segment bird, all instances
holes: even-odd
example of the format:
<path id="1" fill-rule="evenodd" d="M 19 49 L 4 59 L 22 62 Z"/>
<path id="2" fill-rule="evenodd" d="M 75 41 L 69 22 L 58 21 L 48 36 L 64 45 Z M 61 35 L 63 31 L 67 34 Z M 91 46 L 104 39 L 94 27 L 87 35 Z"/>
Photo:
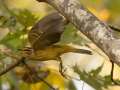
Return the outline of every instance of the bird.
<path id="1" fill-rule="evenodd" d="M 78 53 L 83 54 L 92 55 L 92 52 L 89 50 L 83 49 L 79 49 L 71 46 L 67 44 L 63 44 L 57 43 L 60 41 L 61 37 L 61 36 L 63 33 L 65 29 L 65 26 L 69 24 L 69 20 L 68 22 L 64 17 L 64 16 L 61 15 L 57 12 L 51 12 L 53 13 L 49 14 L 43 18 L 38 21 L 35 25 L 34 24 L 32 28 L 29 32 L 28 35 L 28 39 L 31 46 L 31 48 L 25 48 L 23 51 L 26 53 L 22 54 L 29 59 L 33 60 L 42 61 L 55 60 L 60 62 L 60 70 L 59 70 L 62 74 L 62 61 L 60 57 L 62 54 L 70 52 Z"/>

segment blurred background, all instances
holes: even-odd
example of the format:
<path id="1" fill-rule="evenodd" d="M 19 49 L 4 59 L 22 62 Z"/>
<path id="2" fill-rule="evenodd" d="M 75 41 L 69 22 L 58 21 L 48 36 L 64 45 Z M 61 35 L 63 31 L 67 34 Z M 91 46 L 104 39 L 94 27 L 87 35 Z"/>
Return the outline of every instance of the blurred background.
<path id="1" fill-rule="evenodd" d="M 107 56 L 100 50 L 89 40 L 85 37 L 82 33 L 78 32 L 76 28 L 70 24 L 70 25 L 66 26 L 65 30 L 62 36 L 61 37 L 61 43 L 65 43 L 75 47 L 77 48 L 81 48 L 91 50 L 93 53 L 93 55 L 86 55 L 74 53 L 68 53 L 64 54 L 61 56 L 64 66 L 65 70 L 65 74 L 66 74 L 71 77 L 69 78 L 71 79 L 67 80 L 60 75 L 59 70 L 59 63 L 51 60 L 52 61 L 43 62 L 39 64 L 35 62 L 29 62 L 33 67 L 37 66 L 44 71 L 49 69 L 51 73 L 46 77 L 43 78 L 54 87 L 59 89 L 60 90 L 119 90 L 120 88 L 119 86 L 115 85 L 113 85 L 110 79 L 110 75 L 111 65 Z M 19 55 L 20 50 L 29 44 L 27 37 L 27 35 L 33 25 L 39 20 L 50 13 L 54 12 L 55 10 L 50 6 L 44 3 L 40 3 L 35 0 L 0 0 L 0 70 L 2 70 L 12 64 L 15 60 L 9 55 L 5 54 L 8 53 L 15 55 Z M 87 8 L 97 17 L 103 22 L 109 25 L 111 25 L 117 28 L 120 28 L 120 0 L 80 0 L 80 4 L 81 3 Z M 0 77 L 0 90 L 51 90 L 50 87 L 40 80 L 34 83 L 26 82 L 26 78 L 22 77 L 25 70 L 26 69 L 24 69 L 20 67 L 16 67 L 15 69 Z M 118 80 L 120 76 L 120 69 L 116 64 L 114 74 L 114 78 Z M 119 32 L 114 32 L 119 35 Z M 72 68 L 77 65 L 77 68 Z M 28 72 L 29 76 L 27 77 L 31 77 L 29 73 Z M 77 80 L 80 79 L 82 80 Z"/>

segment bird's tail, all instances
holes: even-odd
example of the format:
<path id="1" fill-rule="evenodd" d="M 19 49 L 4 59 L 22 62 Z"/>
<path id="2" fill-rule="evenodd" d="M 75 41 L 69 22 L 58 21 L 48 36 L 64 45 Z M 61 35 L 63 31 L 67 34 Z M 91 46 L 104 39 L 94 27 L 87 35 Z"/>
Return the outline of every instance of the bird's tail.
<path id="1" fill-rule="evenodd" d="M 77 53 L 84 54 L 92 55 L 92 51 L 84 49 L 77 49 L 73 52 Z"/>

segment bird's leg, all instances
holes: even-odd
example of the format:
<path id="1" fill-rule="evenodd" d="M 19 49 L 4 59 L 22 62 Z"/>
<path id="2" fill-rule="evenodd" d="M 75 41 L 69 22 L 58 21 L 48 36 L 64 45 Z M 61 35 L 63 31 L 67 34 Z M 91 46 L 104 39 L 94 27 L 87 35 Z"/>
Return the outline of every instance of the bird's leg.
<path id="1" fill-rule="evenodd" d="M 67 79 L 66 75 L 63 73 L 67 70 L 65 68 L 64 70 L 63 63 L 60 57 L 58 57 L 58 61 L 60 62 L 59 67 L 59 71 L 62 76 Z"/>
<path id="2" fill-rule="evenodd" d="M 120 85 L 120 83 L 114 80 L 113 76 L 114 72 L 114 62 L 111 60 L 110 60 L 112 65 L 111 72 L 111 81 L 116 85 Z"/>

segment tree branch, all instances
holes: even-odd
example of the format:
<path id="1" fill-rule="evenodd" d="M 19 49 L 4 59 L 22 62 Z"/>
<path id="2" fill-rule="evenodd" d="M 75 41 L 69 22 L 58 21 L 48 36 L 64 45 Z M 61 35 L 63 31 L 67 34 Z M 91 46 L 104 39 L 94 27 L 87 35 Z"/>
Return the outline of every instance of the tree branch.
<path id="1" fill-rule="evenodd" d="M 64 16 L 78 29 L 91 40 L 103 51 L 105 52 L 110 59 L 111 60 L 116 63 L 116 64 L 120 66 L 120 39 L 115 38 L 112 31 L 109 27 L 110 26 L 108 26 L 102 22 L 95 16 L 89 11 L 80 4 L 79 0 L 39 0 L 37 1 L 42 2 L 44 1 L 51 5 L 52 6 L 56 9 Z"/>
<path id="2" fill-rule="evenodd" d="M 16 67 L 17 66 L 25 59 L 23 58 L 19 59 L 21 60 L 16 60 L 16 62 L 15 62 L 6 68 L 4 68 L 4 69 L 0 71 L 0 76 L 4 75 L 5 74 Z"/>
<path id="3" fill-rule="evenodd" d="M 0 48 L 0 53 L 2 53 L 7 56 L 13 58 L 11 59 L 15 59 L 16 60 L 12 62 L 12 64 L 7 66 L 7 67 L 0 70 L 0 76 L 4 75 L 5 74 L 16 67 L 17 66 L 26 58 L 22 57 L 18 57 L 17 55 L 15 55 L 10 51 L 6 49 L 7 50 L 1 50 Z"/>

